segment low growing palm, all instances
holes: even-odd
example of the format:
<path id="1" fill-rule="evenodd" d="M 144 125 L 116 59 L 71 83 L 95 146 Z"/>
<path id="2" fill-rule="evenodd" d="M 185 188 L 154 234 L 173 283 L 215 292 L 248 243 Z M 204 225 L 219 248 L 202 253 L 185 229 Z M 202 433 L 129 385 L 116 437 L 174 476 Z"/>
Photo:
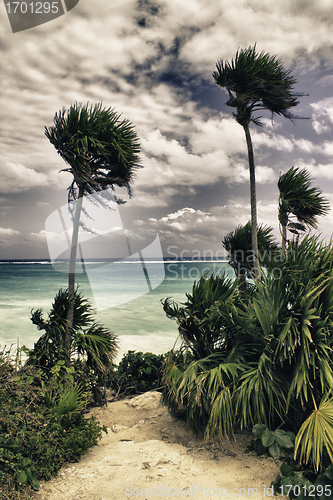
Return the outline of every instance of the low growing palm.
<path id="1" fill-rule="evenodd" d="M 237 277 L 244 275 L 252 276 L 254 266 L 251 241 L 251 222 L 249 222 L 243 226 L 239 226 L 224 237 L 222 241 L 223 246 L 227 251 L 229 255 L 229 263 L 234 270 Z M 266 266 L 270 267 L 274 259 L 277 258 L 280 251 L 274 239 L 272 228 L 263 224 L 259 224 L 257 233 L 259 258 L 260 264 Z"/>
<path id="2" fill-rule="evenodd" d="M 117 337 L 103 326 L 94 321 L 94 312 L 91 303 L 75 290 L 74 297 L 74 319 L 73 326 L 70 330 L 71 340 L 70 358 L 72 362 L 78 359 L 83 360 L 86 367 L 94 372 L 97 378 L 105 376 L 114 362 L 117 351 Z M 46 321 L 40 309 L 33 312 L 31 319 L 38 329 L 45 332 L 39 339 L 30 353 L 28 363 L 50 370 L 60 361 L 63 360 L 66 343 L 67 312 L 70 305 L 70 298 L 67 290 L 60 290 L 56 296 Z"/>

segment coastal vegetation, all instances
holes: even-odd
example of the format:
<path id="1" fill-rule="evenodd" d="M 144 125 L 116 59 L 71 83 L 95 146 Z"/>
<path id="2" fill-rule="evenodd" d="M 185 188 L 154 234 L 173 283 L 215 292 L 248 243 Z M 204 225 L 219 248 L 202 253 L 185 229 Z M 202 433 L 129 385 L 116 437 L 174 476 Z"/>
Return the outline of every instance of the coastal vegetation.
<path id="1" fill-rule="evenodd" d="M 94 417 L 87 418 L 83 413 L 89 402 L 89 395 L 80 384 L 76 383 L 74 373 L 59 362 L 48 371 L 28 364 L 19 367 L 18 371 L 14 370 L 17 364 L 11 355 L 10 349 L 3 349 L 0 353 L 0 474 L 1 498 L 14 500 L 20 498 L 28 499 L 32 490 L 38 490 L 40 479 L 48 480 L 57 474 L 63 464 L 78 460 L 91 446 L 96 444 L 106 429 L 97 422 Z"/>
<path id="2" fill-rule="evenodd" d="M 237 51 L 235 60 L 218 62 L 213 76 L 219 86 L 226 89 L 229 97 L 226 105 L 235 109 L 234 116 L 245 132 L 250 172 L 251 206 L 251 221 L 227 234 L 222 242 L 230 257 L 229 262 L 236 275 L 235 279 L 213 274 L 200 276 L 183 303 L 177 304 L 169 297 L 162 301 L 163 310 L 170 319 L 176 320 L 182 343 L 181 348 L 162 355 L 130 351 L 115 365 L 118 337 L 95 320 L 92 306 L 75 288 L 75 266 L 83 197 L 117 185 L 129 189 L 135 170 L 139 165 L 139 142 L 132 124 L 109 108 L 76 104 L 55 114 L 53 127 L 45 128 L 45 134 L 69 167 L 62 170 L 73 175 L 68 197 L 73 220 L 68 289 L 59 290 L 46 319 L 40 309 L 32 311 L 31 321 L 43 332 L 33 349 L 26 350 L 27 362 L 22 366 L 11 359 L 10 350 L 0 351 L 0 479 L 6 499 L 28 498 L 30 489 L 38 490 L 40 479 L 51 479 L 65 462 L 76 460 L 98 441 L 106 429 L 86 414 L 89 407 L 106 403 L 106 388 L 113 390 L 114 398 L 154 389 L 162 390 L 162 401 L 172 409 L 182 408 L 188 425 L 197 433 L 203 432 L 207 438 L 233 437 L 240 428 L 252 430 L 256 438 L 253 448 L 260 454 L 266 453 L 275 458 L 285 457 L 281 472 L 274 484 L 275 492 L 287 494 L 291 497 L 307 498 L 306 491 L 299 495 L 284 489 L 287 484 L 308 486 L 333 483 L 333 240 L 326 244 L 317 237 L 298 237 L 307 227 L 316 228 L 317 216 L 326 214 L 329 208 L 319 189 L 311 187 L 308 171 L 293 167 L 279 178 L 279 219 L 282 235 L 282 248 L 275 243 L 271 227 L 257 223 L 254 155 L 249 124 L 264 125 L 255 112 L 266 110 L 292 120 L 296 118 L 288 109 L 297 106 L 300 95 L 292 90 L 296 81 L 275 56 L 256 52 L 256 46 Z M 287 242 L 287 229 L 298 236 Z M 321 500 L 330 496 L 317 491 L 316 496 Z"/>
<path id="3" fill-rule="evenodd" d="M 112 375 L 114 363 L 118 348 L 118 341 L 116 336 L 102 325 L 94 320 L 94 311 L 90 302 L 86 299 L 76 290 L 74 294 L 74 305 L 73 326 L 69 331 L 71 338 L 70 342 L 71 350 L 69 354 L 70 366 L 66 365 L 64 359 L 66 351 L 67 317 L 70 301 L 68 290 L 59 290 L 46 320 L 43 317 L 42 311 L 38 309 L 32 312 L 31 321 L 36 325 L 38 329 L 45 332 L 30 351 L 26 365 L 36 366 L 46 373 L 54 370 L 55 366 L 62 367 L 63 372 L 71 368 L 75 376 L 75 381 L 85 387 L 92 395 L 95 404 L 99 404 L 104 398 L 100 388 L 105 386 Z"/>
<path id="4" fill-rule="evenodd" d="M 129 394 L 137 394 L 152 390 L 160 390 L 162 387 L 162 371 L 165 359 L 165 354 L 158 355 L 148 352 L 137 352 L 133 350 L 129 350 L 126 354 L 124 354 L 117 368 L 112 381 L 112 386 L 115 391 L 116 396 L 120 395 L 123 397 Z"/>
<path id="5" fill-rule="evenodd" d="M 306 236 L 301 242 L 292 241 L 279 263 L 278 272 L 274 262 L 274 272 L 269 270 L 245 289 L 239 286 L 240 281 L 216 276 L 206 276 L 194 283 L 192 293 L 186 295 L 187 301 L 177 305 L 169 298 L 163 301 L 164 312 L 171 318 L 176 319 L 183 343 L 181 353 L 170 353 L 165 364 L 163 401 L 173 409 L 180 404 L 185 408 L 187 422 L 195 432 L 204 432 L 207 438 L 229 436 L 232 440 L 236 429 L 251 428 L 260 423 L 270 429 L 280 429 L 296 434 L 294 456 L 295 460 L 310 465 L 315 472 L 329 465 L 333 457 L 333 361 L 332 357 L 333 297 L 333 242 L 326 244 L 315 237 Z"/>

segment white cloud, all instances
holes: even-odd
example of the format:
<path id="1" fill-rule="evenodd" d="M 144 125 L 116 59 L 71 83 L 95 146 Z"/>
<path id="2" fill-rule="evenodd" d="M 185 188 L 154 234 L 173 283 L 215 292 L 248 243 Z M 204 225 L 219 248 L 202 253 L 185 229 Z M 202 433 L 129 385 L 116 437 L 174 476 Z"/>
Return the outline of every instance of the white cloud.
<path id="1" fill-rule="evenodd" d="M 1 236 L 9 236 L 18 235 L 20 234 L 19 231 L 13 230 L 15 229 L 8 228 L 4 228 L 0 227 L 0 232 Z"/>
<path id="2" fill-rule="evenodd" d="M 194 34 L 182 48 L 181 57 L 198 70 L 204 71 L 213 70 L 213 65 L 217 59 L 222 58 L 229 59 L 235 56 L 235 50 L 239 47 L 247 46 L 258 41 L 258 50 L 264 50 L 282 57 L 285 64 L 289 65 L 293 60 L 297 60 L 299 65 L 312 63 L 319 65 L 318 51 L 325 51 L 326 47 L 331 47 L 331 27 L 332 15 L 330 7 L 318 7 L 317 3 L 303 2 L 292 3 L 287 0 L 276 2 L 265 2 L 253 0 L 241 0 L 236 2 L 229 0 L 222 2 L 215 2 L 214 8 L 208 3 L 202 4 L 202 10 L 205 11 L 205 5 L 215 16 L 209 27 Z"/>
<path id="3" fill-rule="evenodd" d="M 20 241 L 21 237 L 21 236 L 20 232 L 11 228 L 6 228 L 0 227 L 0 247 L 9 247 L 16 244 Z"/>
<path id="4" fill-rule="evenodd" d="M 259 133 L 254 129 L 252 136 L 254 146 L 263 146 L 281 151 L 287 152 L 291 152 L 294 147 L 293 142 L 289 139 L 281 135 L 269 133 Z"/>
<path id="5" fill-rule="evenodd" d="M 296 140 L 297 139 L 293 140 L 294 145 L 302 151 L 303 151 L 307 153 L 310 153 L 319 152 L 317 151 L 321 149 L 320 145 L 319 147 L 312 142 L 308 140 L 304 139 L 300 139 Z"/>
<path id="6" fill-rule="evenodd" d="M 302 169 L 304 168 L 308 170 L 312 174 L 314 179 L 321 178 L 327 179 L 329 180 L 333 180 L 333 164 L 319 164 L 321 163 L 316 164 L 314 161 L 310 163 L 304 163 L 301 159 L 296 165 L 297 167 Z"/>
<path id="7" fill-rule="evenodd" d="M 256 179 L 256 183 L 261 184 L 276 182 L 277 178 L 277 176 L 273 169 L 271 167 L 265 166 L 257 165 L 255 171 Z"/>
<path id="8" fill-rule="evenodd" d="M 244 132 L 241 126 L 237 123 L 235 119 L 230 117 L 220 119 L 216 118 L 202 119 L 194 119 L 192 122 L 192 132 L 189 136 L 189 140 L 192 152 L 196 154 L 202 154 L 217 151 L 223 151 L 224 155 L 241 154 L 247 154 L 245 136 Z"/>
<path id="9" fill-rule="evenodd" d="M 59 180 L 57 172 L 38 172 L 34 169 L 28 168 L 22 164 L 5 161 L 2 171 L 1 193 L 16 193 L 30 189 L 31 187 L 57 185 Z"/>
<path id="10" fill-rule="evenodd" d="M 330 97 L 311 104 L 312 109 L 314 110 L 312 114 L 312 125 L 316 133 L 319 134 L 326 133 L 331 131 L 331 126 L 333 122 L 333 98 Z"/>
<path id="11" fill-rule="evenodd" d="M 165 221 L 175 220 L 176 219 L 183 216 L 185 214 L 192 214 L 196 213 L 196 210 L 192 208 L 186 207 L 182 209 L 181 209 L 174 213 L 169 214 L 166 216 L 161 218 L 160 220 L 164 222 Z"/>
<path id="12" fill-rule="evenodd" d="M 174 185 L 173 184 L 190 186 L 211 184 L 220 178 L 225 178 L 230 182 L 243 182 L 243 178 L 236 176 L 233 167 L 233 161 L 227 157 L 224 151 L 220 149 L 212 152 L 201 154 L 193 154 L 187 150 L 187 148 L 174 139 L 168 139 L 162 134 L 160 130 L 155 130 L 142 139 L 142 150 L 145 156 L 144 163 L 147 168 L 145 168 L 137 174 L 136 189 L 142 185 Z"/>
<path id="13" fill-rule="evenodd" d="M 61 236 L 62 238 L 62 235 L 58 233 L 53 233 L 48 232 L 43 229 L 43 230 L 40 231 L 36 233 L 31 232 L 29 235 L 29 239 L 35 242 L 39 242 L 46 243 L 47 239 L 52 242 L 52 237 L 54 241 L 58 241 Z"/>

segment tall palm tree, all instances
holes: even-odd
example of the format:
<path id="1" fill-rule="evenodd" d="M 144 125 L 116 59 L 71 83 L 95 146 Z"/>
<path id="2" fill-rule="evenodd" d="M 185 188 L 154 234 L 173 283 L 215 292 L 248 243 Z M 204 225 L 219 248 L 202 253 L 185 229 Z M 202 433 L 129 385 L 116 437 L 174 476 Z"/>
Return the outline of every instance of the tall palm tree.
<path id="1" fill-rule="evenodd" d="M 317 226 L 317 216 L 326 215 L 330 208 L 329 202 L 321 196 L 322 191 L 317 187 L 310 187 L 311 180 L 310 173 L 305 169 L 300 170 L 298 167 L 291 167 L 285 174 L 281 175 L 278 182 L 279 196 L 279 209 L 278 216 L 281 227 L 282 241 L 282 250 L 285 255 L 286 250 L 287 234 L 287 229 L 292 232 L 305 231 L 306 227 L 315 229 Z M 291 216 L 296 217 L 297 223 L 290 221 Z"/>
<path id="2" fill-rule="evenodd" d="M 120 115 L 115 112 L 113 108 L 102 108 L 101 102 L 93 106 L 74 103 L 67 112 L 65 109 L 56 113 L 54 119 L 54 125 L 49 128 L 45 127 L 45 134 L 69 167 L 62 170 L 73 174 L 73 180 L 68 189 L 68 201 L 77 200 L 74 218 L 70 257 L 68 294 L 71 305 L 67 313 L 66 354 L 65 362 L 69 365 L 69 355 L 71 348 L 71 336 L 69 332 L 73 326 L 74 304 L 75 269 L 81 209 L 84 195 L 104 190 L 115 185 L 126 188 L 130 191 L 130 185 L 135 170 L 138 166 L 140 147 L 139 140 L 132 124 L 126 119 L 121 120 Z"/>
<path id="3" fill-rule="evenodd" d="M 255 179 L 255 168 L 252 142 L 249 127 L 251 122 L 258 126 L 262 126 L 261 117 L 255 117 L 254 113 L 261 110 L 269 110 L 272 115 L 276 114 L 292 120 L 298 118 L 290 113 L 289 109 L 296 106 L 299 102 L 297 98 L 305 94 L 294 92 L 293 87 L 296 81 L 289 71 L 284 70 L 281 64 L 281 59 L 263 52 L 257 54 L 255 45 L 244 49 L 238 50 L 235 59 L 230 61 L 220 59 L 216 64 L 216 71 L 212 72 L 216 83 L 227 91 L 229 98 L 225 105 L 235 108 L 236 112 L 232 114 L 244 130 L 247 144 L 250 178 L 251 208 L 252 240 L 252 250 L 254 254 L 254 269 L 256 277 L 260 275 L 259 266 L 257 231 L 256 190 Z"/>

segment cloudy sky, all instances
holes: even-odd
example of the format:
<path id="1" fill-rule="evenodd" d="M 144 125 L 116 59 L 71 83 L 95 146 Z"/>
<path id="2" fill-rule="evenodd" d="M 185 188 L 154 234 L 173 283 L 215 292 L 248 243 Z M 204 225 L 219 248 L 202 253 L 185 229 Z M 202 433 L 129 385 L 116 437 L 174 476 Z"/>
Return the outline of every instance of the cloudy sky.
<path id="1" fill-rule="evenodd" d="M 141 144 L 142 169 L 138 170 L 133 185 L 133 196 L 119 210 L 123 225 L 138 233 L 145 231 L 160 238 L 165 257 L 222 251 L 221 239 L 227 233 L 250 219 L 249 180 L 244 132 L 231 115 L 230 108 L 225 106 L 226 94 L 214 82 L 212 75 L 217 59 L 232 59 L 238 49 L 257 43 L 257 49 L 278 55 L 297 80 L 296 91 L 306 93 L 294 112 L 309 119 L 292 122 L 277 117 L 272 124 L 269 115 L 264 115 L 264 128 L 252 126 L 257 182 L 258 220 L 274 228 L 275 236 L 279 238 L 277 215 L 277 177 L 294 165 L 308 169 L 328 200 L 333 204 L 333 12 L 330 0 L 140 0 L 80 0 L 79 4 L 67 14 L 41 26 L 12 34 L 4 5 L 0 5 L 1 151 L 0 203 L 0 259 L 48 258 L 44 222 L 50 214 L 67 202 L 67 188 L 72 180 L 69 174 L 58 172 L 66 166 L 44 134 L 44 126 L 51 126 L 55 112 L 76 102 L 102 103 L 106 107 L 113 107 L 135 125 Z M 320 221 L 319 230 L 326 239 L 331 236 L 333 216 L 333 211 Z"/>

